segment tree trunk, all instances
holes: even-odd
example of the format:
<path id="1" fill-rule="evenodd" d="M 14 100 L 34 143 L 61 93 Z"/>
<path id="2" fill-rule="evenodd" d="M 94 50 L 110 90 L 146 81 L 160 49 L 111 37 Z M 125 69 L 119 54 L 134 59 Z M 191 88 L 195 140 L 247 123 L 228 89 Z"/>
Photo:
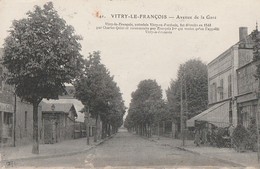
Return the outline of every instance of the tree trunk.
<path id="1" fill-rule="evenodd" d="M 108 124 L 108 135 L 110 138 L 111 134 L 111 128 L 110 130 L 111 126 L 112 125 Z"/>
<path id="2" fill-rule="evenodd" d="M 173 120 L 172 123 L 172 138 L 175 138 L 175 124 Z"/>
<path id="3" fill-rule="evenodd" d="M 160 136 L 160 122 L 158 122 L 157 126 L 157 130 L 158 140 Z"/>
<path id="4" fill-rule="evenodd" d="M 147 137 L 147 123 L 145 123 L 144 126 L 145 137 Z"/>
<path id="5" fill-rule="evenodd" d="M 39 154 L 39 137 L 38 122 L 38 107 L 39 103 L 33 103 L 33 142 L 32 153 L 35 154 Z"/>
<path id="6" fill-rule="evenodd" d="M 146 122 L 145 127 L 145 136 L 148 137 L 148 124 Z"/>
<path id="7" fill-rule="evenodd" d="M 96 119 L 95 126 L 96 124 L 95 128 L 94 137 L 94 142 L 97 142 L 97 137 L 98 123 L 98 115 L 96 115 Z"/>
<path id="8" fill-rule="evenodd" d="M 87 144 L 88 146 L 90 144 L 89 140 L 90 132 L 89 127 L 90 129 L 89 125 L 90 127 L 90 118 L 89 105 L 88 107 L 87 116 L 85 120 L 86 120 L 86 130 Z"/>
<path id="9" fill-rule="evenodd" d="M 105 137 L 106 128 L 105 127 L 105 123 L 103 123 L 102 126 L 101 139 L 104 139 Z"/>
<path id="10" fill-rule="evenodd" d="M 143 122 L 142 126 L 143 130 L 143 136 L 145 136 L 145 124 Z"/>
<path id="11" fill-rule="evenodd" d="M 151 138 L 152 134 L 151 124 L 150 123 L 148 127 L 149 129 L 149 138 Z"/>
<path id="12" fill-rule="evenodd" d="M 141 127 L 141 132 L 142 130 L 141 134 L 143 137 L 144 133 L 144 126 L 142 122 Z"/>
<path id="13" fill-rule="evenodd" d="M 165 132 L 165 121 L 163 121 L 163 126 L 162 130 L 163 129 L 162 133 L 164 136 Z"/>

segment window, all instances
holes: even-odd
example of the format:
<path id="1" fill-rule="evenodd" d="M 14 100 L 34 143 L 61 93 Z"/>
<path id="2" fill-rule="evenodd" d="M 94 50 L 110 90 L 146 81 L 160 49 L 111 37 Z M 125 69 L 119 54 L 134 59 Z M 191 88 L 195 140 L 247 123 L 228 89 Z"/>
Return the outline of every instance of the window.
<path id="1" fill-rule="evenodd" d="M 211 103 L 213 103 L 217 101 L 217 87 L 216 83 L 212 83 L 210 86 L 210 99 Z"/>
<path id="2" fill-rule="evenodd" d="M 220 95 L 220 100 L 223 100 L 224 97 L 223 88 L 224 85 L 223 84 L 224 82 L 222 78 L 220 81 L 219 93 Z"/>
<path id="3" fill-rule="evenodd" d="M 9 125 L 13 124 L 12 123 L 12 118 L 13 114 L 8 112 L 4 112 L 4 124 Z"/>
<path id="4" fill-rule="evenodd" d="M 229 123 L 232 124 L 233 122 L 232 121 L 233 117 L 232 110 L 229 110 Z"/>
<path id="5" fill-rule="evenodd" d="M 232 97 L 232 84 L 231 75 L 229 75 L 228 78 L 228 97 Z"/>
<path id="6" fill-rule="evenodd" d="M 215 102 L 217 101 L 217 86 L 215 82 L 214 84 L 214 90 Z"/>
<path id="7" fill-rule="evenodd" d="M 213 92 L 212 85 L 210 85 L 209 92 L 210 92 L 209 95 L 209 102 L 212 103 L 213 101 Z"/>
<path id="8" fill-rule="evenodd" d="M 244 127 L 248 127 L 249 121 L 249 117 L 248 119 L 249 115 L 248 112 L 242 112 L 242 123 Z"/>

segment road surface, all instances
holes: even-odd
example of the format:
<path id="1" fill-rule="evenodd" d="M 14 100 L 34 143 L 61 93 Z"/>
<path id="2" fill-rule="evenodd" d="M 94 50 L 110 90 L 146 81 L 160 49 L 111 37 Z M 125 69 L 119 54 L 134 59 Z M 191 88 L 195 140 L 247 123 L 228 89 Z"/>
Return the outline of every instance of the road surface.
<path id="1" fill-rule="evenodd" d="M 176 148 L 158 144 L 154 142 L 131 133 L 125 131 L 121 131 L 111 139 L 85 153 L 70 156 L 47 159 L 29 160 L 16 162 L 13 167 L 52 167 L 95 168 L 142 168 L 146 167 L 153 168 L 170 168 L 187 166 L 199 168 L 207 166 L 212 166 L 215 168 L 224 167 L 235 167 L 230 164 L 221 162 L 216 159 L 209 158 L 195 154 L 180 150 Z"/>

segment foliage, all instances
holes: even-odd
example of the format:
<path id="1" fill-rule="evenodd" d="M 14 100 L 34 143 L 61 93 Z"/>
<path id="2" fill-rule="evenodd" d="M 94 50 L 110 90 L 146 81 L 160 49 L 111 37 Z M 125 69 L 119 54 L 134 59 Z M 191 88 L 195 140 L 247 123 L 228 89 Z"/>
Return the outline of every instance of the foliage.
<path id="1" fill-rule="evenodd" d="M 57 99 L 59 94 L 61 94 L 65 89 L 64 83 L 70 83 L 80 74 L 80 70 L 82 57 L 80 53 L 81 47 L 80 43 L 78 42 L 81 38 L 77 35 L 75 35 L 73 27 L 66 24 L 65 20 L 59 17 L 57 11 L 53 8 L 53 4 L 49 2 L 42 7 L 36 6 L 33 12 L 27 12 L 27 18 L 13 21 L 9 36 L 5 39 L 3 63 L 8 70 L 6 78 L 8 84 L 15 86 L 15 92 L 17 96 L 33 104 L 33 138 L 34 142 L 33 149 L 33 153 L 38 154 L 39 152 L 38 127 L 38 106 L 43 98 L 52 99 Z"/>
<path id="2" fill-rule="evenodd" d="M 252 150 L 255 150 L 257 141 L 257 129 L 256 122 L 256 118 L 251 117 L 253 118 L 250 119 L 250 123 L 247 129 L 249 133 L 248 148 Z"/>
<path id="3" fill-rule="evenodd" d="M 53 4 L 50 2 L 44 5 L 43 9 L 36 5 L 34 12 L 29 11 L 27 14 L 28 17 L 20 20 L 14 20 L 10 31 L 10 35 L 5 39 L 4 50 L 4 64 L 8 70 L 7 81 L 10 84 L 16 86 L 16 94 L 23 99 L 31 103 L 37 102 L 38 104 L 43 98 L 52 99 L 56 99 L 61 92 L 63 92 L 65 88 L 64 83 L 71 83 L 74 78 L 79 74 L 80 68 L 81 54 L 78 52 L 81 50 L 81 46 L 79 42 L 80 38 L 79 36 L 75 35 L 73 27 L 69 25 L 61 18 L 59 16 L 53 7 Z"/>
<path id="4" fill-rule="evenodd" d="M 237 149 L 238 150 L 240 151 L 241 149 L 244 150 L 248 144 L 249 140 L 249 133 L 243 125 L 239 124 L 235 129 L 233 133 L 233 143 Z"/>
<path id="5" fill-rule="evenodd" d="M 130 105 L 126 119 L 126 127 L 133 127 L 139 125 L 144 125 L 146 124 L 151 125 L 157 121 L 163 119 L 161 118 L 166 117 L 162 114 L 166 113 L 166 107 L 165 103 L 162 98 L 162 90 L 155 80 L 147 79 L 149 80 L 144 80 L 140 82 L 137 89 L 132 93 L 132 97 Z"/>
<path id="6" fill-rule="evenodd" d="M 171 115 L 169 115 L 169 119 L 170 117 L 179 118 L 180 114 L 179 115 L 180 109 L 180 95 L 179 88 L 180 90 L 180 85 L 179 81 L 173 80 L 172 80 L 170 84 L 170 87 L 166 90 L 167 102 L 167 106 L 169 110 L 170 113 L 171 111 Z"/>
<path id="7" fill-rule="evenodd" d="M 81 77 L 74 82 L 75 90 L 75 95 L 77 99 L 81 100 L 84 105 L 89 106 L 90 110 L 92 116 L 95 117 L 103 111 L 105 111 L 108 106 L 108 98 L 106 85 L 108 82 L 109 77 L 110 79 L 109 73 L 105 66 L 100 61 L 100 53 L 98 52 L 93 52 L 93 54 L 90 54 L 87 59 L 84 60 L 84 66 L 83 68 Z"/>
<path id="8" fill-rule="evenodd" d="M 221 127 L 217 129 L 216 137 L 216 141 L 215 139 L 217 147 L 229 147 L 231 146 L 231 142 L 230 142 L 231 140 L 228 133 L 228 128 L 221 128 Z"/>
<path id="9" fill-rule="evenodd" d="M 171 80 L 170 87 L 166 90 L 167 100 L 169 110 L 174 118 L 178 118 L 180 110 L 181 91 L 182 91 L 183 99 L 184 110 L 187 114 L 185 115 L 190 118 L 198 114 L 207 108 L 208 91 L 207 72 L 207 66 L 203 62 L 198 59 L 191 59 L 179 67 L 177 80 Z"/>
<path id="10" fill-rule="evenodd" d="M 75 94 L 76 98 L 80 100 L 85 106 L 89 108 L 92 117 L 98 118 L 99 115 L 103 123 L 107 124 L 108 123 L 112 125 L 113 127 L 117 128 L 121 126 L 123 122 L 123 117 L 125 112 L 125 108 L 123 98 L 122 100 L 122 95 L 119 88 L 113 79 L 106 67 L 101 62 L 100 52 L 94 52 L 88 56 L 88 59 L 84 60 L 84 64 L 81 77 L 77 79 L 74 83 L 75 89 L 76 89 Z"/>
<path id="11" fill-rule="evenodd" d="M 253 61 L 255 61 L 255 62 L 260 60 L 260 35 L 258 29 L 256 28 L 251 34 L 252 39 L 254 43 L 253 44 Z M 258 64 L 257 63 L 256 77 L 259 78 L 260 76 L 260 65 Z"/>

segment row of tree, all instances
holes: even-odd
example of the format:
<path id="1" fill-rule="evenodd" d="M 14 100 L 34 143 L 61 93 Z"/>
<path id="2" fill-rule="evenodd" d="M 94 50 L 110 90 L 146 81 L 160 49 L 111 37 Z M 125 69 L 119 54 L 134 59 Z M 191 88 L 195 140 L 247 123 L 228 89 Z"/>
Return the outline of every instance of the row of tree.
<path id="1" fill-rule="evenodd" d="M 106 68 L 100 61 L 100 56 L 99 51 L 89 55 L 88 59 L 83 59 L 83 56 L 80 54 L 81 46 L 79 42 L 82 38 L 75 34 L 73 27 L 67 24 L 65 20 L 60 17 L 54 8 L 52 2 L 44 4 L 43 8 L 35 6 L 34 11 L 29 11 L 26 18 L 18 20 L 14 20 L 10 29 L 8 37 L 5 39 L 3 63 L 7 70 L 6 76 L 6 82 L 14 87 L 14 94 L 33 105 L 33 146 L 32 153 L 39 154 L 39 140 L 38 117 L 38 107 L 43 98 L 50 99 L 57 99 L 65 90 L 65 83 L 74 84 L 76 89 L 76 97 L 85 105 L 85 109 L 90 110 L 91 115 L 96 118 L 101 117 L 105 136 L 111 127 L 116 131 L 118 127 L 122 125 L 125 108 L 119 88 Z"/>
<path id="2" fill-rule="evenodd" d="M 132 93 L 132 98 L 126 119 L 124 124 L 126 128 L 130 130 L 134 130 L 138 133 L 142 135 L 151 136 L 152 128 L 156 129 L 158 134 L 159 130 L 160 122 L 165 121 L 171 121 L 179 126 L 180 126 L 181 99 L 182 101 L 182 106 L 184 114 L 184 119 L 190 118 L 198 114 L 207 108 L 208 93 L 207 70 L 207 66 L 203 62 L 198 59 L 192 59 L 181 65 L 180 65 L 177 76 L 176 80 L 172 80 L 169 87 L 166 91 L 167 100 L 163 100 L 162 95 L 162 90 L 155 80 L 144 80 L 140 82 L 136 91 Z"/>
<path id="3" fill-rule="evenodd" d="M 86 107 L 86 111 L 90 112 L 91 116 L 96 119 L 96 127 L 97 125 L 99 116 L 102 122 L 102 137 L 105 137 L 110 134 L 110 129 L 112 126 L 112 132 L 116 132 L 116 131 L 123 123 L 123 117 L 125 112 L 125 108 L 123 99 L 120 90 L 110 73 L 105 66 L 101 63 L 100 52 L 93 52 L 93 54 L 90 54 L 88 58 L 84 60 L 84 62 L 81 76 L 75 80 L 74 85 L 76 90 L 75 94 L 76 98 L 80 100 Z M 97 126 L 94 136 L 94 141 L 98 140 L 97 139 Z"/>

